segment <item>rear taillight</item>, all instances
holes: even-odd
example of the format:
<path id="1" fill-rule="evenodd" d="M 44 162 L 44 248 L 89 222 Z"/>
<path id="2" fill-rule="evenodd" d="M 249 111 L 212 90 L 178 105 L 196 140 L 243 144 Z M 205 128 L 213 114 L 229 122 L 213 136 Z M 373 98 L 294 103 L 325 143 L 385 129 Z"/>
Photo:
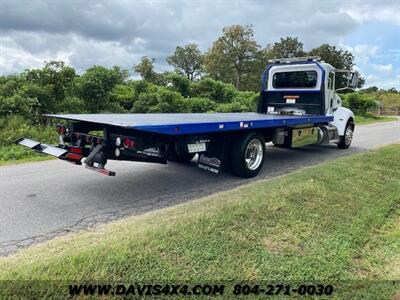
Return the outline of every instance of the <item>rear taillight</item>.
<path id="1" fill-rule="evenodd" d="M 83 148 L 75 147 L 70 147 L 69 149 L 71 153 L 83 154 L 82 153 Z"/>
<path id="2" fill-rule="evenodd" d="M 59 125 L 57 125 L 56 129 L 58 133 L 58 134 L 62 135 L 65 134 L 66 130 L 67 129 L 63 126 Z"/>
<path id="3" fill-rule="evenodd" d="M 128 138 L 124 138 L 124 147 L 127 148 L 134 148 L 135 146 L 135 141 L 132 139 Z"/>
<path id="4" fill-rule="evenodd" d="M 65 157 L 66 159 L 70 161 L 79 162 L 81 160 L 82 156 L 82 155 L 74 153 L 68 153 Z"/>

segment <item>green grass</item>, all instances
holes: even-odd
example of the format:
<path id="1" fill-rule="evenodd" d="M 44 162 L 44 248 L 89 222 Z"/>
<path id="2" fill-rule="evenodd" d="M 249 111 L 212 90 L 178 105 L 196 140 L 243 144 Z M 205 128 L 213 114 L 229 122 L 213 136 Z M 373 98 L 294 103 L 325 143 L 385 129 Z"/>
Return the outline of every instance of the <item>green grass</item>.
<path id="1" fill-rule="evenodd" d="M 182 205 L 132 217 L 88 231 L 63 237 L 23 250 L 16 254 L 0 259 L 0 280 L 96 280 L 118 282 L 156 282 L 169 281 L 214 282 L 218 280 L 245 281 L 253 282 L 271 280 L 281 282 L 304 281 L 365 280 L 357 284 L 357 291 L 352 291 L 352 283 L 338 285 L 338 295 L 368 294 L 373 298 L 388 297 L 396 291 L 396 286 L 365 281 L 366 279 L 381 280 L 389 279 L 379 266 L 386 263 L 379 255 L 371 254 L 365 248 L 398 209 L 400 201 L 400 145 L 392 145 L 368 153 L 342 158 L 271 180 L 261 180 L 230 191 L 224 192 Z M 360 265 L 373 259 L 378 271 L 372 270 L 366 277 L 359 274 Z M 4 291 L 14 288 L 10 285 L 5 287 Z M 53 294 L 57 286 L 47 291 Z"/>
<path id="2" fill-rule="evenodd" d="M 40 161 L 47 160 L 55 158 L 48 155 L 38 153 L 27 148 L 22 146 L 16 145 L 9 145 L 0 147 L 0 166 L 5 165 L 16 164 L 36 161 Z"/>
<path id="3" fill-rule="evenodd" d="M 370 124 L 378 122 L 388 122 L 398 120 L 394 117 L 382 116 L 377 116 L 370 113 L 366 113 L 364 114 L 355 116 L 355 122 L 357 125 L 361 125 Z"/>
<path id="4" fill-rule="evenodd" d="M 0 165 L 4 165 L 34 161 L 40 161 L 53 158 L 52 157 L 38 153 L 22 146 L 15 145 L 14 141 L 22 137 L 27 137 L 41 142 L 53 144 L 58 142 L 57 134 L 54 126 L 43 126 L 30 124 L 22 117 L 15 115 L 8 118 L 0 118 Z"/>
<path id="5" fill-rule="evenodd" d="M 357 266 L 357 271 L 363 278 L 373 277 L 388 278 L 394 280 L 399 280 L 400 276 L 400 205 L 398 205 L 391 213 L 386 224 L 375 231 L 370 240 L 363 248 L 360 254 Z"/>

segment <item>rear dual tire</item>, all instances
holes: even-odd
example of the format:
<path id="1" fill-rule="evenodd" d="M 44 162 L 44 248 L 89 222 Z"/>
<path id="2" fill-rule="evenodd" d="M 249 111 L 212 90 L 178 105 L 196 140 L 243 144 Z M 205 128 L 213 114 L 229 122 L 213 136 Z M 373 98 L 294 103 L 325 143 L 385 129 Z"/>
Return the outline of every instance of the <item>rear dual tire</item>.
<path id="1" fill-rule="evenodd" d="M 262 135 L 254 133 L 249 133 L 251 134 L 242 135 L 237 138 L 233 141 L 231 145 L 230 158 L 231 169 L 232 173 L 236 175 L 241 177 L 248 178 L 255 177 L 261 170 L 264 162 L 265 156 L 265 140 Z"/>

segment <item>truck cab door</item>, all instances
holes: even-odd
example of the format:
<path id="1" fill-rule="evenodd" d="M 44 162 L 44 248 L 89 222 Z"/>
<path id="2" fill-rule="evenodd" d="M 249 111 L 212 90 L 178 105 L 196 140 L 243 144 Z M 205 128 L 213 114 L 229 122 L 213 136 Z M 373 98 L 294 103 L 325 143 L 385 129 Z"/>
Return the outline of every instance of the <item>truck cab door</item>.
<path id="1" fill-rule="evenodd" d="M 335 100 L 336 102 L 335 95 L 335 73 L 333 72 L 329 72 L 328 79 L 328 81 L 326 93 L 326 114 L 328 115 L 332 115 L 336 106 Z"/>

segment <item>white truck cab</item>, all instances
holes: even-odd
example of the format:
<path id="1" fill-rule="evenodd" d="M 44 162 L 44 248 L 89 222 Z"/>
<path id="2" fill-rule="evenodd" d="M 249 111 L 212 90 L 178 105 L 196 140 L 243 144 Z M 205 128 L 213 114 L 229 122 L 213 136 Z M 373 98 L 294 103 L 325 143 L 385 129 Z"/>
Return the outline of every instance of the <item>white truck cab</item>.
<path id="1" fill-rule="evenodd" d="M 303 57 L 299 58 L 284 58 L 271 60 L 263 75 L 263 82 L 261 94 L 262 99 L 260 111 L 262 111 L 273 114 L 317 115 L 333 116 L 334 120 L 329 123 L 329 132 L 336 131 L 334 136 L 330 132 L 331 140 L 337 139 L 340 148 L 348 148 L 351 142 L 355 125 L 354 122 L 354 113 L 350 110 L 342 106 L 342 100 L 336 92 L 343 89 L 353 88 L 357 87 L 358 73 L 350 70 L 342 70 L 336 69 L 331 65 L 321 60 L 320 57 Z M 347 86 L 338 88 L 336 85 L 336 80 L 340 73 L 348 78 Z"/>

